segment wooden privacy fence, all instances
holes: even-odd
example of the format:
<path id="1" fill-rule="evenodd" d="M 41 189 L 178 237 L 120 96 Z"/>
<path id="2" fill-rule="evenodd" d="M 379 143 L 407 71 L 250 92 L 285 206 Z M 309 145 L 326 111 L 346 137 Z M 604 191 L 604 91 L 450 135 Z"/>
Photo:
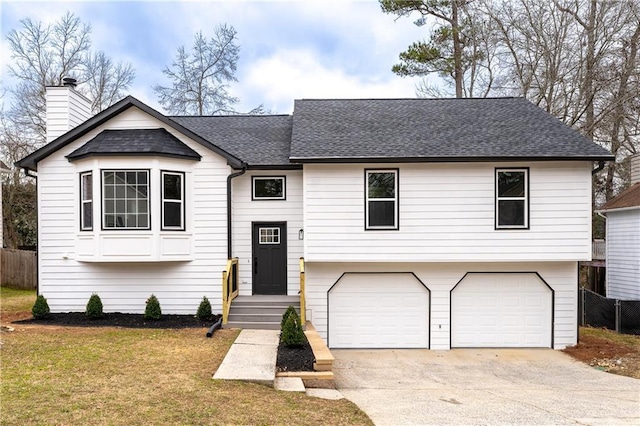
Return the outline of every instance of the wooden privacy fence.
<path id="1" fill-rule="evenodd" d="M 4 286 L 18 289 L 35 290 L 37 285 L 37 255 L 35 251 L 18 250 L 10 249 L 0 249 L 0 284 Z"/>

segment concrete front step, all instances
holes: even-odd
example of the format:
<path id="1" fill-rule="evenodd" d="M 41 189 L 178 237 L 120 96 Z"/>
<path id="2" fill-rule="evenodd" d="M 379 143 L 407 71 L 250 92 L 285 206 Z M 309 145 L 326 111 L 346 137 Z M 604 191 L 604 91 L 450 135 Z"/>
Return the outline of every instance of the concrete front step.
<path id="1" fill-rule="evenodd" d="M 285 312 L 275 312 L 270 314 L 258 313 L 238 313 L 236 310 L 232 309 L 229 315 L 229 321 L 240 322 L 280 322 L 284 313 Z"/>
<path id="2" fill-rule="evenodd" d="M 227 328 L 231 328 L 252 329 L 275 330 L 280 330 L 280 321 L 276 322 L 244 322 L 230 321 L 222 327 Z"/>
<path id="3" fill-rule="evenodd" d="M 231 314 L 273 314 L 282 316 L 288 307 L 290 305 L 284 306 L 277 306 L 269 305 L 271 306 L 255 305 L 237 305 L 234 303 L 231 307 Z M 294 306 L 299 315 L 300 310 L 299 306 Z"/>

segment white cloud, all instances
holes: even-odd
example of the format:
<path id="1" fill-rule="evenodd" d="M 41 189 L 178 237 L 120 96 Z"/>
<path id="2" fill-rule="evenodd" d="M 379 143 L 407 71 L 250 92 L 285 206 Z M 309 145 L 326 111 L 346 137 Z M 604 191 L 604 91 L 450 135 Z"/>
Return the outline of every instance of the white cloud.
<path id="1" fill-rule="evenodd" d="M 244 109 L 249 109 L 261 103 L 267 108 L 279 113 L 291 113 L 294 99 L 309 98 L 384 98 L 413 97 L 415 92 L 413 79 L 404 79 L 392 75 L 365 77 L 346 73 L 341 68 L 324 66 L 310 50 L 279 50 L 273 55 L 252 64 L 250 69 L 243 78 L 241 83 L 234 88 L 243 101 Z"/>

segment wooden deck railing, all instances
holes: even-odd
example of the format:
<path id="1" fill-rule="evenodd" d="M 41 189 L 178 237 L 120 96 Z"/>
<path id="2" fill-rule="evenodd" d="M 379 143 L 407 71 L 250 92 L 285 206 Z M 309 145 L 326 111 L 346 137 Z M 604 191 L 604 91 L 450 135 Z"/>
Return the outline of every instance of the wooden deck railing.
<path id="1" fill-rule="evenodd" d="M 305 266 L 304 257 L 301 257 L 300 260 L 300 314 L 301 324 L 304 326 L 306 323 L 306 310 L 305 287 Z"/>
<path id="2" fill-rule="evenodd" d="M 229 259 L 228 259 L 225 270 L 222 273 L 222 308 L 223 306 L 222 313 L 223 318 L 222 320 L 222 324 L 227 324 L 231 303 L 234 298 L 238 295 L 238 257 Z"/>

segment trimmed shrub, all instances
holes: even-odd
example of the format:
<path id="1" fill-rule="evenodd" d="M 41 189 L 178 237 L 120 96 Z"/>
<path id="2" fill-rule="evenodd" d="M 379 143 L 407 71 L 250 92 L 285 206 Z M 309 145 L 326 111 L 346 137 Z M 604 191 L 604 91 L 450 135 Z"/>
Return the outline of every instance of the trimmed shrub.
<path id="1" fill-rule="evenodd" d="M 296 314 L 297 316 L 297 313 L 294 307 L 290 305 L 285 312 L 282 317 L 281 324 L 281 332 L 284 328 L 284 326 L 287 320 L 292 313 Z"/>
<path id="2" fill-rule="evenodd" d="M 304 332 L 300 323 L 300 319 L 295 311 L 288 316 L 285 322 L 281 332 L 280 339 L 283 344 L 288 347 L 294 347 L 303 345 L 306 339 Z"/>
<path id="3" fill-rule="evenodd" d="M 104 317 L 103 310 L 103 305 L 99 296 L 95 293 L 93 293 L 88 302 L 86 306 L 86 314 L 88 318 L 93 319 L 100 319 Z"/>
<path id="4" fill-rule="evenodd" d="M 211 305 L 210 303 L 206 296 L 204 296 L 198 308 L 196 315 L 196 317 L 202 321 L 209 320 L 213 318 Z"/>
<path id="5" fill-rule="evenodd" d="M 34 318 L 39 319 L 45 318 L 50 312 L 50 309 L 47 302 L 46 298 L 42 295 L 38 295 L 36 300 L 32 308 L 32 314 Z"/>
<path id="6" fill-rule="evenodd" d="M 146 302 L 146 306 L 144 316 L 145 319 L 155 320 L 159 320 L 161 317 L 161 309 L 160 304 L 156 296 L 152 294 Z"/>

